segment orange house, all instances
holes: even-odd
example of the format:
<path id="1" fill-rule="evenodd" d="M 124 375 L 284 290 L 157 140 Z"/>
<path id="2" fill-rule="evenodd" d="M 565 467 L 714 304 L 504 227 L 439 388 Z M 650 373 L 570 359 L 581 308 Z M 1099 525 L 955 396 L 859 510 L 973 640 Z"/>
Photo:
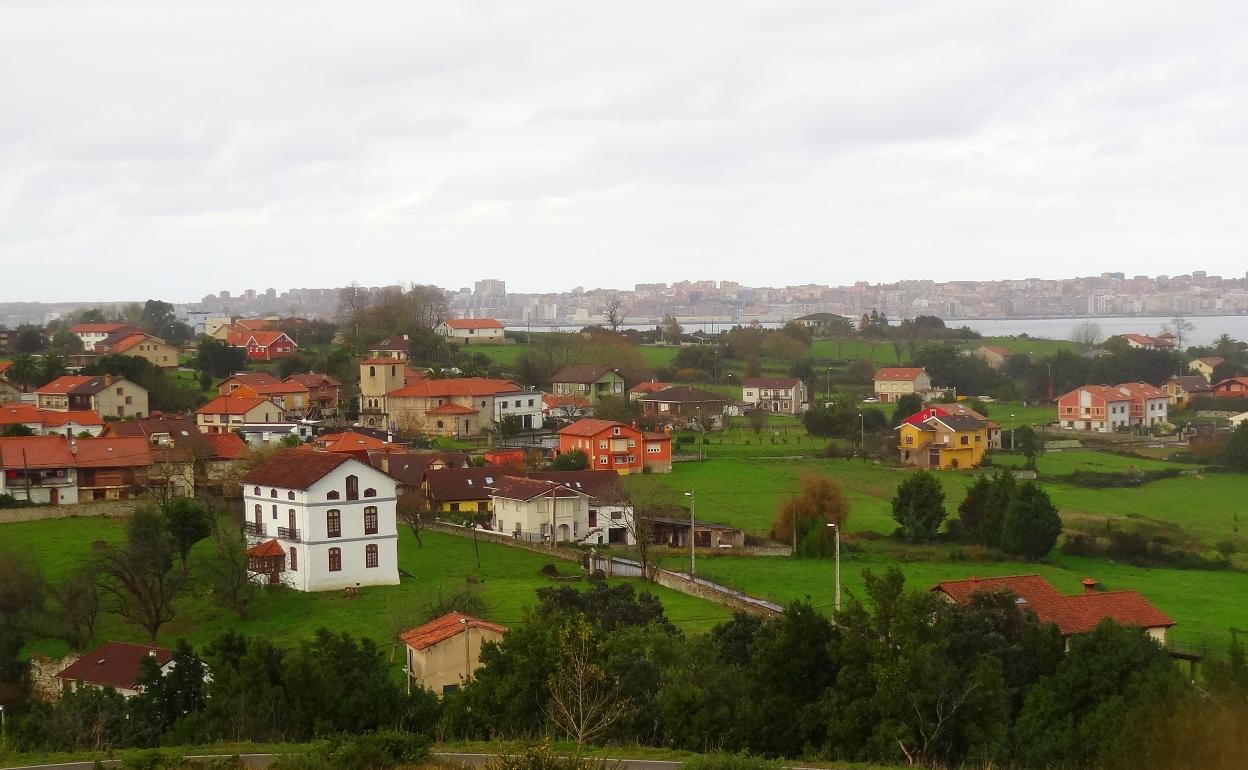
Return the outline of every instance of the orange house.
<path id="1" fill-rule="evenodd" d="M 577 450 L 585 453 L 589 461 L 589 469 L 597 471 L 613 471 L 621 475 L 644 472 L 671 473 L 671 440 L 669 434 L 644 432 L 635 427 L 616 421 L 592 419 L 581 419 L 559 431 L 560 453 Z"/>

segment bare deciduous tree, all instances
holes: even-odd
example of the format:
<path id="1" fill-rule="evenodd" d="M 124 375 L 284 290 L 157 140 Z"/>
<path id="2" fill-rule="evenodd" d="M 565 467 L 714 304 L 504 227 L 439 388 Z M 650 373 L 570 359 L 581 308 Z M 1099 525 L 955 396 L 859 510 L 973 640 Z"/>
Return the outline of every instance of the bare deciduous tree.
<path id="1" fill-rule="evenodd" d="M 118 546 L 100 542 L 96 544 L 96 564 L 101 580 L 100 585 L 104 594 L 112 597 L 118 614 L 143 628 L 148 634 L 150 640 L 155 641 L 160 627 L 174 617 L 173 601 L 185 582 L 185 576 L 175 568 L 176 545 L 165 523 L 163 514 L 155 507 L 144 506 L 136 509 L 128 525 L 126 542 Z"/>
<path id="2" fill-rule="evenodd" d="M 53 600 L 64 612 L 66 639 L 75 650 L 85 650 L 92 640 L 101 607 L 100 595 L 97 576 L 93 566 L 88 563 L 69 574 L 60 582 L 51 587 L 50 594 Z"/>
<path id="3" fill-rule="evenodd" d="M 605 301 L 602 316 L 613 332 L 618 331 L 625 321 L 625 313 L 623 307 L 623 300 L 621 296 L 613 294 Z"/>
<path id="4" fill-rule="evenodd" d="M 597 662 L 605 657 L 605 650 L 593 636 L 592 629 L 586 621 L 580 620 L 564 630 L 560 641 L 559 666 L 549 679 L 549 697 L 545 711 L 549 719 L 581 746 L 605 736 L 613 725 L 629 714 L 632 708 L 631 701 L 618 695 L 618 681 L 607 673 Z"/>
<path id="5" fill-rule="evenodd" d="M 1167 324 L 1163 327 L 1163 331 L 1174 335 L 1175 341 L 1175 348 L 1181 351 L 1184 347 L 1184 342 L 1196 328 L 1195 324 L 1182 316 L 1176 316 Z"/>
<path id="6" fill-rule="evenodd" d="M 234 612 L 241 619 L 246 619 L 250 606 L 255 598 L 258 588 L 254 581 L 257 573 L 251 570 L 246 552 L 247 542 L 237 517 L 228 513 L 221 513 L 214 518 L 212 532 L 213 551 L 211 557 L 204 561 L 203 568 L 208 577 L 215 599 L 221 604 Z"/>
<path id="7" fill-rule="evenodd" d="M 402 493 L 398 498 L 396 508 L 398 520 L 410 528 L 416 540 L 419 548 L 424 546 L 420 536 L 426 524 L 434 518 L 434 513 L 428 499 L 420 490 Z"/>
<path id="8" fill-rule="evenodd" d="M 1077 344 L 1085 348 L 1089 348 L 1101 342 L 1103 338 L 1101 327 L 1096 323 L 1092 321 L 1085 321 L 1076 325 L 1071 332 L 1070 339 Z"/>

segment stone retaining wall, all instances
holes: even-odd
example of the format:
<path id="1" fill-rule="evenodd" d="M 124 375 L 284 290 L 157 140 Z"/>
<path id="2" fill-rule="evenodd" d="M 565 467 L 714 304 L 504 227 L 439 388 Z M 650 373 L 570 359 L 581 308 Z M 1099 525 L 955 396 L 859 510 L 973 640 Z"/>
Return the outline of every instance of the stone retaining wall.
<path id="1" fill-rule="evenodd" d="M 82 503 L 52 506 L 48 505 L 0 510 L 0 524 L 67 518 L 104 516 L 111 517 L 124 517 L 132 514 L 135 506 L 144 501 L 140 500 L 103 500 Z"/>
<path id="2" fill-rule="evenodd" d="M 581 551 L 564 547 L 551 548 L 545 544 L 533 543 L 519 539 L 507 534 L 478 529 L 475 536 L 484 541 L 498 543 L 517 548 L 527 550 L 561 560 L 582 563 L 585 555 Z M 429 522 L 424 526 L 429 530 L 470 539 L 474 537 L 473 531 L 467 528 L 443 522 Z"/>

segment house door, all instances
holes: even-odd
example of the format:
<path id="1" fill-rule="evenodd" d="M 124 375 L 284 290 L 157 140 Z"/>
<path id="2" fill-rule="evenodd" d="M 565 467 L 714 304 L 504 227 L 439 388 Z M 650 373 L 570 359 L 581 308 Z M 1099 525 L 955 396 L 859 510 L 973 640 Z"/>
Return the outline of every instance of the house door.
<path id="1" fill-rule="evenodd" d="M 940 448 L 929 449 L 928 456 L 928 463 L 929 467 L 940 467 Z"/>
<path id="2" fill-rule="evenodd" d="M 55 505 L 59 504 L 59 489 L 54 487 L 49 490 L 49 496 L 50 504 Z"/>

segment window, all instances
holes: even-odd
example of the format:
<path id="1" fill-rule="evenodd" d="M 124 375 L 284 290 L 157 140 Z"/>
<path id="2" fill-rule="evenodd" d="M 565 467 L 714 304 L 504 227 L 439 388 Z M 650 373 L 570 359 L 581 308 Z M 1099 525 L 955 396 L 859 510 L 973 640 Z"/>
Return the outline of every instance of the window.
<path id="1" fill-rule="evenodd" d="M 358 500 L 359 498 L 358 477 L 354 475 L 350 475 L 346 477 L 346 500 Z"/>
<path id="2" fill-rule="evenodd" d="M 289 535 L 290 533 L 293 537 L 294 532 L 296 529 L 296 511 L 293 509 L 288 509 L 288 528 L 290 531 Z"/>
<path id="3" fill-rule="evenodd" d="M 608 464 L 609 459 L 607 456 L 603 456 L 599 458 L 599 464 L 604 465 Z"/>
<path id="4" fill-rule="evenodd" d="M 969 436 L 964 435 L 960 437 L 960 443 L 963 445 L 969 445 Z"/>
<path id="5" fill-rule="evenodd" d="M 271 508 L 272 518 L 276 521 L 278 514 L 278 509 L 277 505 L 272 505 Z"/>
<path id="6" fill-rule="evenodd" d="M 261 489 L 257 486 L 253 488 L 253 494 L 257 496 L 261 495 Z"/>
<path id="7" fill-rule="evenodd" d="M 377 495 L 375 488 L 365 488 L 363 495 L 365 498 L 376 497 Z"/>
<path id="8" fill-rule="evenodd" d="M 275 499 L 278 495 L 277 494 L 277 490 L 275 489 L 271 489 L 270 493 L 270 497 Z"/>
<path id="9" fill-rule="evenodd" d="M 379 566 L 379 559 L 378 546 L 375 544 L 367 544 L 365 550 L 365 556 L 366 568 L 375 568 Z"/>
<path id="10" fill-rule="evenodd" d="M 327 513 L 327 537 L 341 537 L 341 512 L 337 509 L 330 509 Z"/>
<path id="11" fill-rule="evenodd" d="M 378 519 L 377 508 L 374 506 L 369 506 L 364 509 L 364 524 L 365 534 L 377 534 L 378 530 Z"/>
<path id="12" fill-rule="evenodd" d="M 334 572 L 341 571 L 341 548 L 334 547 L 329 549 L 328 556 L 329 571 Z"/>
<path id="13" fill-rule="evenodd" d="M 375 366 L 370 366 L 369 369 L 369 377 L 372 378 L 376 376 L 376 370 Z"/>
<path id="14" fill-rule="evenodd" d="M 456 502 L 457 503 L 451 503 L 449 507 L 451 512 L 459 512 L 460 508 L 460 504 Z"/>
<path id="15" fill-rule="evenodd" d="M 256 524 L 260 524 L 262 517 L 262 507 L 259 503 L 254 506 L 254 520 Z"/>
<path id="16" fill-rule="evenodd" d="M 293 500 L 295 499 L 295 495 L 294 491 L 288 491 L 287 495 L 287 499 L 289 500 Z"/>
<path id="17" fill-rule="evenodd" d="M 291 571 L 298 571 L 298 556 L 297 549 L 291 546 L 290 551 L 290 567 Z"/>
<path id="18" fill-rule="evenodd" d="M 336 490 L 330 490 L 326 495 L 326 499 L 331 500 L 336 500 L 340 499 L 340 493 Z"/>
<path id="19" fill-rule="evenodd" d="M 535 403 L 535 399 L 529 399 L 528 402 L 528 406 L 532 407 Z"/>

